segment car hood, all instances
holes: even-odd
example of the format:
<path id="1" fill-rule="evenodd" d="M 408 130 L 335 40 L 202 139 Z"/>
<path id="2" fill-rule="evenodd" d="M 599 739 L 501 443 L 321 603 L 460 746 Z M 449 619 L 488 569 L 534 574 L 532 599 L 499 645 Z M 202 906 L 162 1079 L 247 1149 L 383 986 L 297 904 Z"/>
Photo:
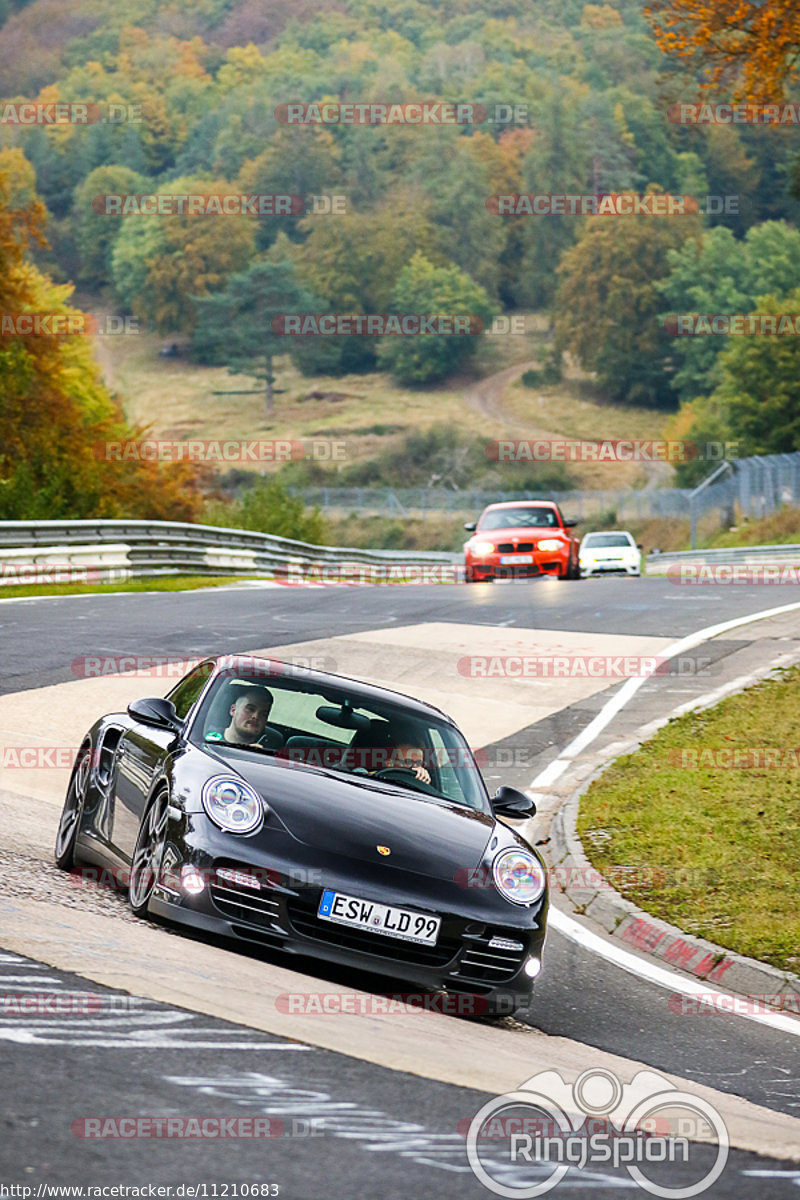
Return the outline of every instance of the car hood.
<path id="1" fill-rule="evenodd" d="M 627 555 L 635 555 L 639 552 L 636 548 L 629 546 L 611 547 L 591 547 L 585 548 L 580 552 L 582 557 L 589 557 L 599 560 L 617 558 Z"/>
<path id="2" fill-rule="evenodd" d="M 482 861 L 496 823 L 491 815 L 387 784 L 360 781 L 358 776 L 346 776 L 273 758 L 254 758 L 245 751 L 228 748 L 207 753 L 227 769 L 232 768 L 257 790 L 286 831 L 299 842 L 332 854 L 369 862 L 374 861 L 377 845 L 388 846 L 391 852 L 386 865 L 452 880 L 458 871 L 475 870 Z"/>
<path id="3" fill-rule="evenodd" d="M 559 536 L 566 538 L 570 535 L 560 527 L 555 527 L 534 527 L 527 529 L 522 529 L 518 527 L 495 529 L 484 531 L 480 530 L 473 534 L 472 538 L 478 540 L 482 539 L 495 541 L 502 540 L 536 541 L 546 538 Z"/>

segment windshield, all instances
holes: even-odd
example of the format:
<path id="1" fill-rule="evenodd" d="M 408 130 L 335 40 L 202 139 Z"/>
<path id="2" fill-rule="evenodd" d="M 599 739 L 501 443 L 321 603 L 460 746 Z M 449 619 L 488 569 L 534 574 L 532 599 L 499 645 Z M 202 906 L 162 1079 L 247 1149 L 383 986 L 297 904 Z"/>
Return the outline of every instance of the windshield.
<path id="1" fill-rule="evenodd" d="M 623 547 L 629 548 L 633 545 L 632 538 L 628 535 L 624 533 L 600 533 L 587 535 L 584 541 L 584 546 L 596 548 Z"/>
<path id="2" fill-rule="evenodd" d="M 477 529 L 482 531 L 509 528 L 554 527 L 559 527 L 559 522 L 554 509 L 545 507 L 522 506 L 514 508 L 493 510 L 484 513 L 478 524 Z"/>
<path id="3" fill-rule="evenodd" d="M 264 672 L 223 672 L 212 684 L 192 725 L 191 741 L 200 745 L 232 745 L 257 755 L 270 755 L 291 765 L 335 771 L 358 777 L 361 783 L 402 787 L 481 811 L 489 810 L 485 791 L 471 752 L 461 734 L 446 722 L 421 716 L 397 702 L 364 702 L 344 688 L 330 687 L 270 672 L 265 661 Z"/>

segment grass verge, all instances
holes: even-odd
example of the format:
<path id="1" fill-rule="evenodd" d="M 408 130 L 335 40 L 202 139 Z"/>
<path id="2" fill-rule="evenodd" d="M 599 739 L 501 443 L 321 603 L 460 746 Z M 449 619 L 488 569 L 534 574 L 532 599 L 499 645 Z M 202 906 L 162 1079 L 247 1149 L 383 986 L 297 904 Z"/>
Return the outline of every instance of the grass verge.
<path id="1" fill-rule="evenodd" d="M 0 600 L 7 598 L 35 598 L 49 596 L 88 595 L 92 594 L 160 591 L 165 592 L 192 590 L 207 587 L 219 587 L 241 582 L 242 576 L 176 576 L 167 578 L 153 578 L 124 581 L 113 583 L 74 583 L 52 584 L 8 585 L 0 588 Z"/>
<path id="2" fill-rule="evenodd" d="M 636 753 L 618 759 L 581 798 L 578 831 L 589 859 L 629 899 L 652 914 L 733 951 L 793 972 L 800 970 L 800 707 L 800 668 L 795 667 L 727 699 L 711 709 L 672 720 Z M 736 750 L 747 752 L 739 767 L 726 767 L 727 755 Z M 774 749 L 773 766 L 764 751 Z"/>

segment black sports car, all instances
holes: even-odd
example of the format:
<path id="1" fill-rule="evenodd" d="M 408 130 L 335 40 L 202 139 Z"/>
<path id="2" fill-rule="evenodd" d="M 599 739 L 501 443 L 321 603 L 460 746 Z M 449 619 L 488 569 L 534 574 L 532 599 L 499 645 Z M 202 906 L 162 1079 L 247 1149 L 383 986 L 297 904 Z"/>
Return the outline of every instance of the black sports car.
<path id="1" fill-rule="evenodd" d="M 205 661 L 189 672 L 165 698 L 143 699 L 97 721 L 83 740 L 70 780 L 57 836 L 55 862 L 66 871 L 81 863 L 104 867 L 127 890 L 133 911 L 232 938 L 382 973 L 437 991 L 480 997 L 474 1011 L 506 1014 L 527 1003 L 540 963 L 545 934 L 546 874 L 539 857 L 517 833 L 497 818 L 530 816 L 536 809 L 525 795 L 505 787 L 490 799 L 471 752 L 455 724 L 438 709 L 386 689 L 264 658 L 227 656 Z"/>

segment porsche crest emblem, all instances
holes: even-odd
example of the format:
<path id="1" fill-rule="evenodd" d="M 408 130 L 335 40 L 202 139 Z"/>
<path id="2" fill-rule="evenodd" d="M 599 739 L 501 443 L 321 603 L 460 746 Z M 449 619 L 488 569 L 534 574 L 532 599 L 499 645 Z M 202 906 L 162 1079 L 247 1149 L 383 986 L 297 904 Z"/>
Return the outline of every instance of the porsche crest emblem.
<path id="1" fill-rule="evenodd" d="M 376 847 L 378 851 L 382 856 L 388 856 L 391 852 L 390 848 L 381 844 Z"/>

